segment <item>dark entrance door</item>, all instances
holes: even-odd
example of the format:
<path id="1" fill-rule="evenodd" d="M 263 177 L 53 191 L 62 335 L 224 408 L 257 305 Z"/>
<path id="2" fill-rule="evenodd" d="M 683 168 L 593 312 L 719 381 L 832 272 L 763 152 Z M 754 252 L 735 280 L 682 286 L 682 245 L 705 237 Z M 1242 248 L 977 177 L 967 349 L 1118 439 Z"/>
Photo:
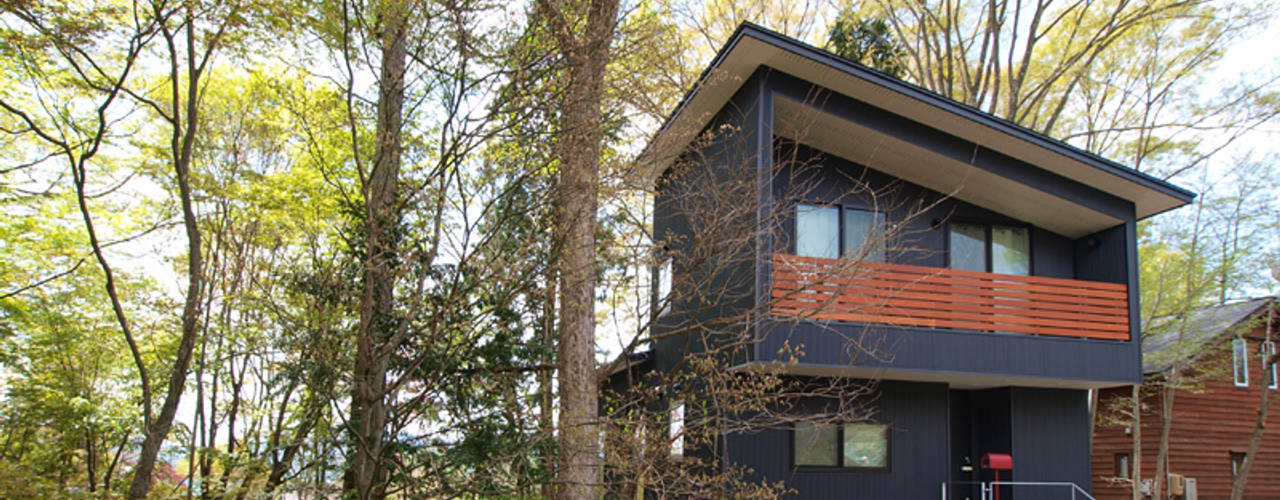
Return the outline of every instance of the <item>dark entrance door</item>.
<path id="1" fill-rule="evenodd" d="M 952 500 L 981 500 L 980 482 L 994 480 L 994 473 L 980 468 L 980 457 L 985 453 L 1011 453 L 1011 437 L 1010 388 L 996 388 L 994 389 L 970 390 L 953 389 L 949 391 L 950 415 L 950 480 L 949 495 Z M 1001 500 L 1013 500 L 1012 492 L 1006 487 L 1001 492 Z M 1000 479 L 1011 480 L 1011 474 L 1003 471 Z"/>

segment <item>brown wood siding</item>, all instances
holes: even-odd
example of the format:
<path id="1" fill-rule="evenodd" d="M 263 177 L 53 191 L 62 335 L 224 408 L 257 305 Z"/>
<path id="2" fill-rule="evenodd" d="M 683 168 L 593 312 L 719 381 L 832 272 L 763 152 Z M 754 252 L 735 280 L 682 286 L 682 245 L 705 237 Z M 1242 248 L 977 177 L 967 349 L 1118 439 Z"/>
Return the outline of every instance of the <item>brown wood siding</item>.
<path id="1" fill-rule="evenodd" d="M 1249 360 L 1250 382 L 1247 388 L 1234 386 L 1231 365 L 1230 342 L 1224 340 L 1198 365 L 1206 374 L 1199 390 L 1180 390 L 1175 393 L 1173 409 L 1174 415 L 1170 437 L 1169 472 L 1195 478 L 1199 499 L 1225 499 L 1229 497 L 1232 479 L 1230 452 L 1246 452 L 1255 426 L 1261 387 L 1259 342 L 1249 339 Z M 1098 500 L 1131 498 L 1129 485 L 1114 483 L 1115 455 L 1132 451 L 1132 436 L 1125 433 L 1126 425 L 1105 425 L 1107 417 L 1117 417 L 1108 406 L 1118 401 L 1126 410 L 1129 406 L 1130 387 L 1105 390 L 1100 395 L 1099 425 L 1095 429 L 1091 462 L 1093 473 L 1093 494 Z M 1280 415 L 1280 406 L 1273 406 L 1268 419 L 1268 430 L 1246 485 L 1246 499 L 1280 499 Z M 1160 416 L 1161 402 L 1158 394 L 1144 396 L 1144 411 L 1142 417 L 1142 478 L 1153 478 L 1162 424 Z M 1280 391 L 1273 390 L 1270 397 L 1280 398 Z"/>

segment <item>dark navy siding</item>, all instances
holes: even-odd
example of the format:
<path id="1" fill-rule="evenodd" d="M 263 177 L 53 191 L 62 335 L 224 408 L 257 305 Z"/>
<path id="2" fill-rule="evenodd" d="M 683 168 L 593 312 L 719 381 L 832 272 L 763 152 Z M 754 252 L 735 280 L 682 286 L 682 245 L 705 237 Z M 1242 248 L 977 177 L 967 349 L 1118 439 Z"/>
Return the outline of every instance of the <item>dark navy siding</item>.
<path id="1" fill-rule="evenodd" d="M 891 472 L 801 472 L 792 467 L 790 429 L 770 430 L 755 434 L 730 436 L 725 440 L 729 461 L 754 469 L 752 480 L 781 481 L 798 492 L 795 498 L 812 499 L 926 499 L 939 497 L 942 483 L 946 480 L 948 457 L 948 395 L 946 384 L 934 384 L 884 381 L 880 385 L 880 393 L 874 403 L 876 411 L 871 420 L 891 424 Z"/>
<path id="2" fill-rule="evenodd" d="M 874 209 L 886 214 L 887 222 L 900 225 L 891 246 L 898 249 L 887 257 L 891 262 L 945 268 L 948 264 L 947 250 L 948 222 L 953 221 L 1027 226 L 1030 230 L 1033 275 L 1062 278 L 1075 278 L 1075 240 L 972 204 L 955 199 L 949 199 L 940 193 L 804 145 L 780 141 L 774 160 L 780 171 L 773 188 L 772 198 L 792 198 L 789 203 L 780 203 L 784 207 L 793 207 L 795 202 L 836 203 L 852 208 Z M 794 221 L 788 216 L 780 229 L 775 248 L 783 252 L 794 252 Z M 821 170 L 807 167 L 816 164 L 823 166 Z M 923 205 L 933 207 L 922 211 Z"/>
<path id="3" fill-rule="evenodd" d="M 679 167 L 674 167 L 659 178 L 654 214 L 654 234 L 656 240 L 664 243 L 675 254 L 674 265 L 676 275 L 688 272 L 696 276 L 690 281 L 707 284 L 702 290 L 673 290 L 677 298 L 668 314 L 657 321 L 654 330 L 658 335 L 689 323 L 739 315 L 757 304 L 755 275 L 757 268 L 754 255 L 742 256 L 741 262 L 710 277 L 697 270 L 689 270 L 680 256 L 686 254 L 682 250 L 699 228 L 690 228 L 691 222 L 683 215 L 689 206 L 678 207 L 671 193 L 692 189 L 708 189 L 716 186 L 680 185 L 691 181 L 678 173 Z M 762 155 L 752 148 L 758 141 L 762 111 L 759 102 L 762 91 L 762 78 L 755 77 L 745 82 L 728 104 L 707 125 L 704 134 L 714 133 L 699 151 L 686 152 L 682 160 L 687 161 L 694 159 L 720 182 L 733 182 L 729 179 L 750 179 L 758 169 L 763 157 L 767 159 L 769 148 L 764 148 Z M 701 335 L 683 335 L 666 338 L 655 344 L 656 368 L 664 371 L 671 368 L 687 353 L 706 351 L 705 341 L 716 342 Z M 727 362 L 731 365 L 749 361 L 748 352 L 743 351 Z M 744 199 L 743 204 L 751 204 L 756 200 Z"/>
<path id="4" fill-rule="evenodd" d="M 1090 425 L 1086 391 L 1074 390 L 1015 387 L 1011 389 L 1012 417 L 1011 423 L 1014 464 L 1013 478 L 1018 481 L 1055 482 L 1073 482 L 1087 491 L 1091 490 L 1090 450 L 1089 433 Z M 1038 488 L 1025 490 L 1018 498 L 1031 498 L 1051 500 L 1073 498 L 1067 488 Z"/>
<path id="5" fill-rule="evenodd" d="M 1032 251 L 1032 275 L 1068 279 L 1077 279 L 1075 268 L 1075 261 L 1074 240 L 1041 228 L 1033 227 L 1031 235 Z"/>
<path id="6" fill-rule="evenodd" d="M 805 354 L 799 363 L 809 365 L 875 367 L 889 368 L 884 377 L 892 378 L 892 369 L 946 373 L 959 373 L 1115 382 L 1119 384 L 1137 382 L 1139 363 L 1129 342 L 954 330 L 862 325 L 836 322 L 778 321 L 760 327 L 762 340 L 757 349 L 762 361 L 769 359 L 768 354 L 777 352 L 784 342 L 794 346 L 802 346 Z M 861 345 L 875 347 L 877 356 L 863 354 L 851 356 L 849 339 L 856 339 Z"/>
<path id="7" fill-rule="evenodd" d="M 1129 275 L 1126 268 L 1126 233 L 1124 224 L 1080 238 L 1075 243 L 1075 257 L 1078 279 L 1119 283 L 1125 283 Z"/>

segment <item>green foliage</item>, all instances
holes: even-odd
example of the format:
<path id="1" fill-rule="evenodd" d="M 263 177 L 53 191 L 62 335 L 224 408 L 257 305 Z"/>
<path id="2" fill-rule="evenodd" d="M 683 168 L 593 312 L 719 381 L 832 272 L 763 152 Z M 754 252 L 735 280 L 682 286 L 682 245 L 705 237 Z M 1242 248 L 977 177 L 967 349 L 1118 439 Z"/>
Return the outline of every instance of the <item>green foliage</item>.
<path id="1" fill-rule="evenodd" d="M 907 53 L 896 39 L 892 30 L 886 21 L 882 19 L 860 17 L 856 11 L 846 8 L 835 21 L 828 33 L 827 49 L 842 57 L 869 66 L 898 79 L 905 74 L 900 61 Z"/>

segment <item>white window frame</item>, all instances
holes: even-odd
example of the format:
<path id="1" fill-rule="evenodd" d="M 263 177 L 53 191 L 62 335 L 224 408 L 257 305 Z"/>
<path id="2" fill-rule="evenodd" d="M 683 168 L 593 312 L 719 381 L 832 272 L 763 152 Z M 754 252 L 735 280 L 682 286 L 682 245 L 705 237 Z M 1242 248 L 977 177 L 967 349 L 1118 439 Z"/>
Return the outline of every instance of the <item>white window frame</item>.
<path id="1" fill-rule="evenodd" d="M 862 248 L 847 248 L 849 235 L 848 218 L 851 212 L 870 214 L 871 226 L 863 239 L 863 245 L 870 244 L 874 246 L 864 257 L 865 262 L 881 263 L 886 261 L 888 251 L 886 237 L 888 226 L 886 213 L 877 210 L 841 204 L 823 204 L 815 202 L 811 203 L 798 203 L 794 210 L 794 243 L 796 255 L 832 259 L 848 258 Z M 807 211 L 816 211 L 831 210 L 835 215 L 835 228 L 826 232 L 831 234 L 835 255 L 822 256 L 805 254 L 800 251 L 800 243 L 802 236 L 800 221 L 801 213 Z"/>
<path id="2" fill-rule="evenodd" d="M 1233 361 L 1233 382 L 1236 387 L 1248 387 L 1249 383 L 1248 354 L 1247 341 L 1243 338 L 1235 338 L 1232 343 Z M 1243 382 L 1241 379 L 1243 375 Z"/>
<path id="3" fill-rule="evenodd" d="M 656 293 L 654 299 L 660 308 L 657 313 L 657 317 L 662 317 L 669 313 L 671 309 L 670 299 L 673 286 L 673 257 L 666 257 L 658 267 L 656 279 Z"/>
<path id="4" fill-rule="evenodd" d="M 669 428 L 669 434 L 671 441 L 670 455 L 674 458 L 680 459 L 684 456 L 685 404 L 681 400 L 673 400 L 671 404 Z"/>
<path id="5" fill-rule="evenodd" d="M 1275 341 L 1264 341 L 1261 346 L 1261 365 L 1265 370 L 1267 366 L 1266 360 L 1275 350 Z M 1274 390 L 1280 388 L 1280 380 L 1277 376 L 1277 371 L 1274 364 L 1271 371 L 1270 382 L 1267 388 Z"/>

